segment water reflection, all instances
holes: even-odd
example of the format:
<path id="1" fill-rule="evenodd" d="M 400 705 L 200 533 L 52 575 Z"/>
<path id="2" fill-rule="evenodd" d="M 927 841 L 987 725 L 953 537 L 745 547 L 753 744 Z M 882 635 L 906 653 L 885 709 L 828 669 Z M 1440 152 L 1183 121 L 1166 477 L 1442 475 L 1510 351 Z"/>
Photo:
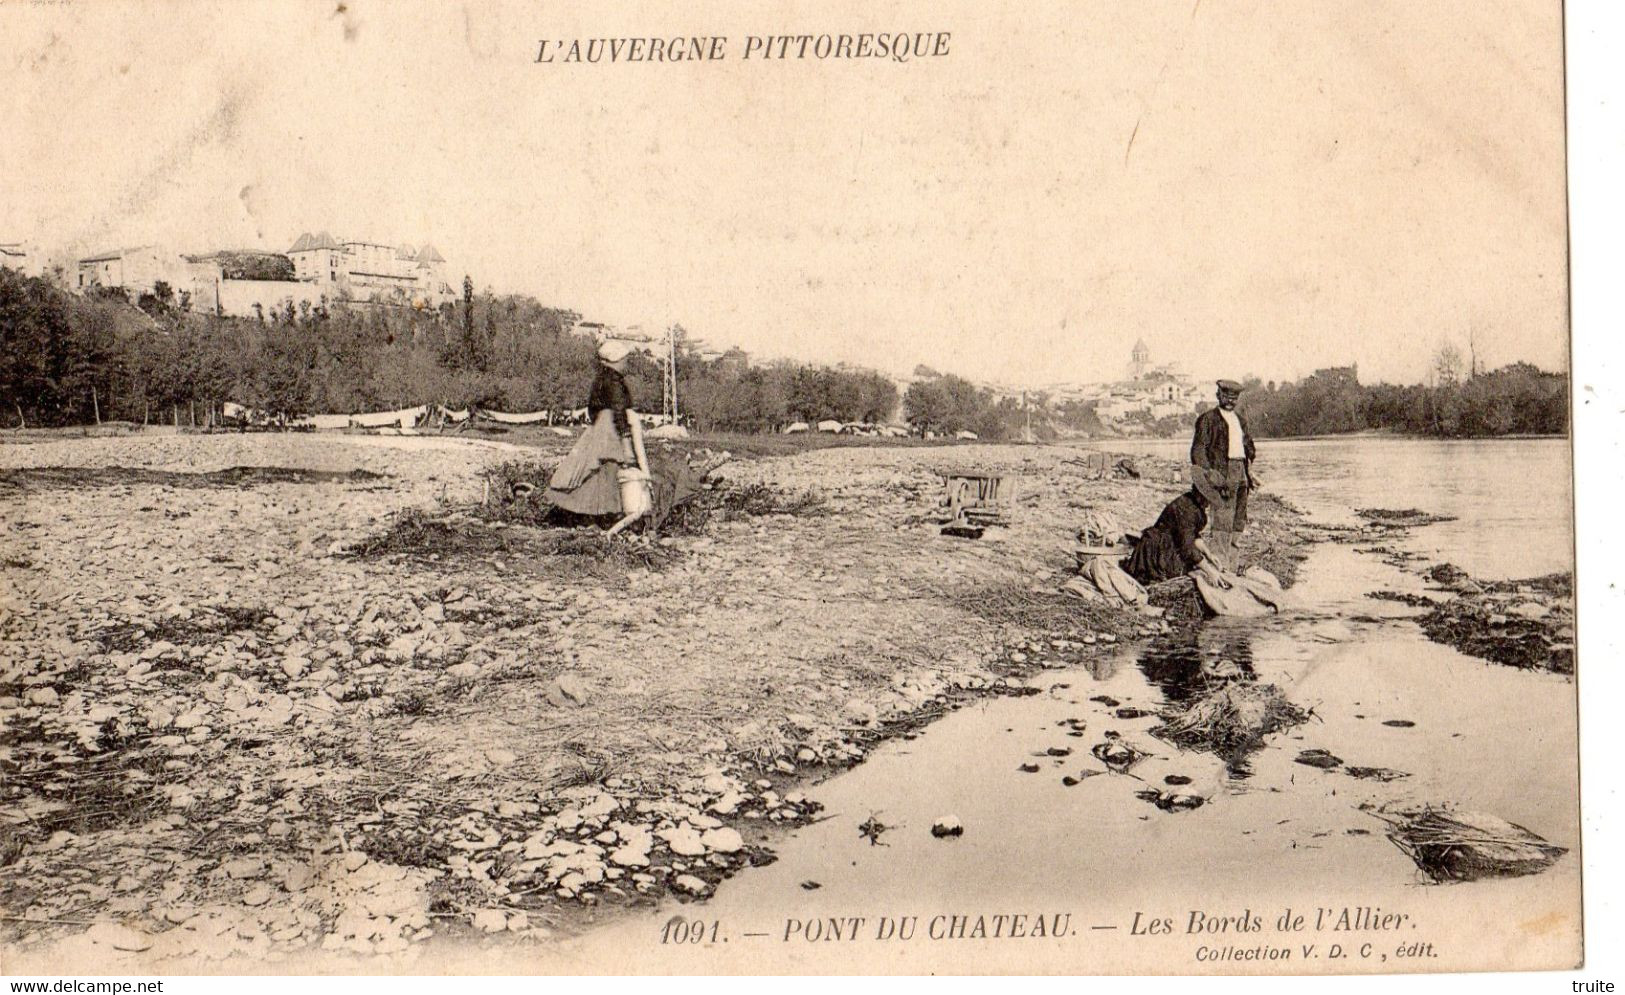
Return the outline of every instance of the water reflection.
<path id="1" fill-rule="evenodd" d="M 1217 682 L 1232 680 L 1257 680 L 1251 638 L 1247 632 L 1231 628 L 1217 630 L 1210 624 L 1174 631 L 1155 638 L 1142 649 L 1137 664 L 1148 680 L 1159 688 L 1169 703 L 1183 704 L 1211 690 Z"/>
<path id="2" fill-rule="evenodd" d="M 1126 663 L 1126 657 L 1120 653 L 1092 656 L 1081 662 L 1083 666 L 1093 679 L 1098 682 L 1109 680 L 1122 670 Z"/>
<path id="3" fill-rule="evenodd" d="M 1163 737 L 1181 746 L 1210 752 L 1222 759 L 1230 778 L 1243 779 L 1253 775 L 1246 758 L 1263 746 L 1263 735 L 1270 731 L 1284 702 L 1274 703 L 1275 692 L 1258 684 L 1251 637 L 1245 629 L 1210 625 L 1181 629 L 1156 637 L 1140 651 L 1136 664 L 1150 683 L 1160 690 L 1169 708 L 1164 709 Z"/>

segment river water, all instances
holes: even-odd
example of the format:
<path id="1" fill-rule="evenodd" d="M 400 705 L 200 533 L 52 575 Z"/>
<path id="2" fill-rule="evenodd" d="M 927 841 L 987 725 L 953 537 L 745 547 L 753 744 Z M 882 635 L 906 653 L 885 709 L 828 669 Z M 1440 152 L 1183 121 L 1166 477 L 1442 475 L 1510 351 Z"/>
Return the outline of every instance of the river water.
<path id="1" fill-rule="evenodd" d="M 1573 569 L 1572 482 L 1569 442 L 1564 439 L 1473 440 L 1425 440 L 1380 436 L 1261 442 L 1255 468 L 1265 488 L 1285 498 L 1318 521 L 1350 525 L 1358 508 L 1419 509 L 1458 520 L 1414 531 L 1401 546 L 1435 561 L 1451 561 L 1474 576 L 1486 578 L 1526 577 Z M 1188 459 L 1188 443 L 1179 439 L 1105 442 L 1102 447 L 1118 451 L 1147 453 L 1179 460 Z"/>
<path id="2" fill-rule="evenodd" d="M 916 739 L 882 745 L 861 765 L 810 790 L 831 817 L 780 840 L 778 862 L 729 880 L 704 904 L 672 902 L 590 934 L 574 949 L 590 962 L 608 950 L 637 950 L 651 969 L 814 971 L 1424 971 L 1565 966 L 1578 960 L 1579 830 L 1575 683 L 1568 677 L 1496 667 L 1425 639 L 1404 606 L 1365 597 L 1370 590 L 1422 591 L 1422 578 L 1356 546 L 1327 543 L 1312 547 L 1295 590 L 1299 609 L 1265 621 L 1212 620 L 1195 635 L 1126 647 L 1086 669 L 1046 672 L 1034 681 L 1043 694 L 983 701 L 935 723 Z M 1266 444 L 1257 469 L 1265 484 L 1321 522 L 1350 523 L 1355 508 L 1417 508 L 1459 519 L 1417 529 L 1391 545 L 1489 577 L 1521 577 L 1572 569 L 1569 450 L 1565 440 L 1438 442 L 1367 437 Z M 1435 886 L 1385 837 L 1371 805 L 1455 804 L 1521 824 L 1572 851 L 1542 874 Z M 1156 717 L 1122 718 L 1097 696 L 1149 711 L 1187 692 L 1193 672 L 1218 658 L 1237 661 L 1313 715 L 1240 763 L 1177 748 L 1149 734 Z M 1347 933 L 1274 931 L 1281 913 L 1373 906 L 1407 916 L 1396 930 Z M 1137 796 L 1170 775 L 1186 778 L 1206 803 L 1192 811 L 1164 812 Z M 1110 731 L 1150 755 L 1127 774 L 1105 773 L 1088 751 Z M 956 936 L 954 916 L 1024 915 L 1021 940 Z M 1306 749 L 1327 750 L 1354 766 L 1391 768 L 1411 775 L 1387 783 L 1295 763 Z M 659 941 L 673 915 L 715 924 L 705 942 L 681 947 Z M 1194 915 L 1264 919 L 1263 934 L 1191 932 Z M 1286 964 L 1210 959 L 1262 943 L 1295 949 Z M 1032 937 L 1034 916 L 1067 916 L 1061 936 Z M 964 824 L 963 836 L 938 840 L 929 828 L 948 814 Z M 1177 441 L 1108 447 L 1178 457 Z M 856 830 L 871 815 L 892 828 L 874 845 Z M 914 938 L 881 937 L 913 916 Z"/>

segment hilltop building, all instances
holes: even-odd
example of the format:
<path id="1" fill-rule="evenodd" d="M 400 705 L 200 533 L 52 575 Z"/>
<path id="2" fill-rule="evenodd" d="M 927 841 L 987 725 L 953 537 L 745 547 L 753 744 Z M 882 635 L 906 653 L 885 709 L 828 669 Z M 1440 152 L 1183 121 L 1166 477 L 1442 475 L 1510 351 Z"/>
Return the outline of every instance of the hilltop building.
<path id="1" fill-rule="evenodd" d="M 167 286 L 172 304 L 198 312 L 243 316 L 269 313 L 288 304 L 319 304 L 323 296 L 316 288 L 288 279 L 256 279 L 253 272 L 243 270 L 243 259 L 260 259 L 268 272 L 276 272 L 278 260 L 285 266 L 287 261 L 277 254 L 243 251 L 184 256 L 153 244 L 98 253 L 78 260 L 72 288 L 85 293 L 97 288 L 120 289 L 134 301 L 159 290 L 159 284 Z"/>
<path id="2" fill-rule="evenodd" d="M 42 263 L 27 242 L 19 241 L 0 241 L 0 267 L 12 269 L 26 276 L 39 276 L 42 271 Z"/>
<path id="3" fill-rule="evenodd" d="M 1132 347 L 1127 379 L 1078 387 L 1064 385 L 1051 392 L 1052 402 L 1081 401 L 1092 406 L 1098 418 L 1104 423 L 1124 431 L 1136 431 L 1135 427 L 1169 417 L 1194 414 L 1201 404 L 1212 400 L 1210 391 L 1195 383 L 1173 364 L 1154 365 L 1148 345 L 1140 338 Z"/>
<path id="4" fill-rule="evenodd" d="M 193 310 L 239 316 L 270 313 L 285 307 L 334 303 L 380 303 L 432 308 L 457 296 L 445 277 L 446 259 L 429 243 L 417 248 L 358 241 L 340 241 L 323 232 L 302 234 L 287 254 L 250 250 L 232 250 L 185 256 L 151 245 L 113 250 L 78 259 L 71 286 L 82 293 L 98 287 L 122 289 L 134 300 L 164 284 Z M 27 258 L 8 242 L 0 262 Z"/>
<path id="5" fill-rule="evenodd" d="M 341 241 L 325 231 L 314 233 L 302 233 L 286 254 L 292 262 L 297 280 L 315 284 L 336 299 L 398 301 L 423 306 L 434 306 L 457 297 L 446 276 L 446 261 L 434 246 L 427 243 L 417 248 L 356 240 Z"/>
<path id="6" fill-rule="evenodd" d="M 1148 372 L 1150 357 L 1149 349 L 1143 339 L 1137 340 L 1132 350 L 1131 356 L 1130 377 L 1137 380 L 1143 377 Z"/>
<path id="7" fill-rule="evenodd" d="M 185 289 L 192 279 L 193 270 L 181 256 L 153 245 L 147 245 L 104 252 L 78 259 L 74 289 L 85 291 L 98 287 L 123 289 L 135 295 L 151 292 L 157 283 L 162 282 L 176 290 Z"/>

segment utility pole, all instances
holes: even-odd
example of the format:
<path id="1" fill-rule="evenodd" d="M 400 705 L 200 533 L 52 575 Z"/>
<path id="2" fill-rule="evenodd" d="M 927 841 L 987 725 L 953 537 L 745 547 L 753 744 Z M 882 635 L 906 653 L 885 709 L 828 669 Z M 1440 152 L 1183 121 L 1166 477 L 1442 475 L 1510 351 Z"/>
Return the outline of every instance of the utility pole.
<path id="1" fill-rule="evenodd" d="M 666 356 L 662 366 L 663 414 L 670 424 L 677 424 L 679 414 L 677 384 L 677 349 L 676 336 L 677 326 L 673 324 L 668 326 L 666 334 Z"/>

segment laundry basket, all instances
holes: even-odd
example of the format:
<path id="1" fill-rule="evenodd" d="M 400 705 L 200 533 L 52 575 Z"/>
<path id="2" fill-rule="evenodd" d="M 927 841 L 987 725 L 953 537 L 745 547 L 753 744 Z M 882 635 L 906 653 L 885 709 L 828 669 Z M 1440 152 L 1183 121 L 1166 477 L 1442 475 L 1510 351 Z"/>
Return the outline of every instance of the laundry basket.
<path id="1" fill-rule="evenodd" d="M 641 516 L 648 513 L 652 507 L 651 475 L 637 466 L 618 470 L 617 477 L 621 495 L 622 511 L 623 516 Z"/>

